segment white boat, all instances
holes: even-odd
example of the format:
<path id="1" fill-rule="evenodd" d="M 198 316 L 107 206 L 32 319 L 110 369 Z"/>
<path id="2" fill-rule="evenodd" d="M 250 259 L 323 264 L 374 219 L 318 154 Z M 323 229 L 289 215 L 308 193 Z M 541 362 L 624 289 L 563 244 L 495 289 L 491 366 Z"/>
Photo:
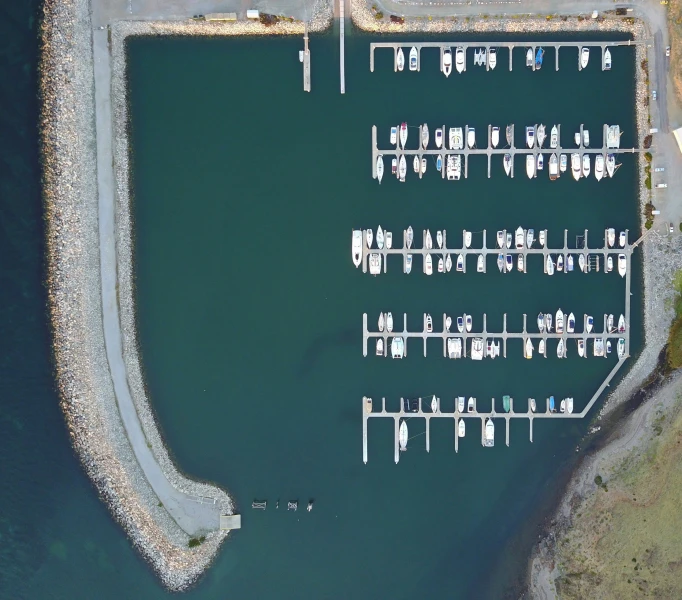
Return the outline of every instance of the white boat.
<path id="1" fill-rule="evenodd" d="M 594 320 L 593 322 L 593 317 L 589 315 L 586 315 L 586 322 L 585 331 L 588 333 L 592 332 Z"/>
<path id="2" fill-rule="evenodd" d="M 390 132 L 390 144 L 392 145 L 396 145 L 398 140 L 398 129 L 396 126 L 392 126 Z"/>
<path id="3" fill-rule="evenodd" d="M 381 183 L 383 177 L 384 171 L 384 166 L 383 155 L 379 155 L 377 158 L 376 170 L 378 182 Z"/>
<path id="4" fill-rule="evenodd" d="M 463 73 L 465 66 L 465 51 L 463 47 L 457 47 L 456 49 L 455 62 L 455 66 L 458 73 Z"/>
<path id="5" fill-rule="evenodd" d="M 575 329 L 575 317 L 574 313 L 570 313 L 568 316 L 567 324 L 566 329 L 567 333 L 574 333 Z"/>
<path id="6" fill-rule="evenodd" d="M 458 397 L 457 400 L 457 410 L 462 414 L 465 410 L 465 397 Z"/>
<path id="7" fill-rule="evenodd" d="M 556 262 L 557 271 L 563 271 L 564 262 L 564 258 L 563 254 L 559 254 L 557 258 L 557 264 Z"/>
<path id="8" fill-rule="evenodd" d="M 560 403 L 560 412 L 563 413 L 565 412 L 566 408 L 566 400 L 564 399 L 562 399 Z"/>
<path id="9" fill-rule="evenodd" d="M 585 357 L 585 340 L 581 338 L 577 340 L 578 349 L 578 353 L 579 357 Z"/>
<path id="10" fill-rule="evenodd" d="M 524 270 L 524 255 L 522 254 L 518 254 L 517 261 L 517 267 L 518 271 L 523 272 Z"/>
<path id="11" fill-rule="evenodd" d="M 563 338 L 561 338 L 558 343 L 557 350 L 557 357 L 560 358 L 564 358 L 565 356 L 565 343 Z"/>
<path id="12" fill-rule="evenodd" d="M 465 315 L 465 327 L 467 332 L 471 332 L 472 326 L 472 319 L 471 315 Z"/>
<path id="13" fill-rule="evenodd" d="M 450 75 L 452 70 L 452 54 L 450 48 L 446 48 L 443 53 L 442 58 L 442 71 L 447 78 Z"/>
<path id="14" fill-rule="evenodd" d="M 422 157 L 421 164 L 421 172 L 423 175 L 426 171 L 427 167 L 427 161 L 426 157 Z"/>
<path id="15" fill-rule="evenodd" d="M 602 338 L 595 338 L 594 342 L 593 355 L 597 357 L 605 356 L 604 355 L 604 339 Z"/>
<path id="16" fill-rule="evenodd" d="M 399 439 L 400 449 L 404 451 L 406 449 L 408 438 L 408 429 L 406 421 L 402 420 L 400 425 L 399 432 Z"/>
<path id="17" fill-rule="evenodd" d="M 356 268 L 359 267 L 362 261 L 362 230 L 353 230 L 352 235 L 352 258 Z"/>
<path id="18" fill-rule="evenodd" d="M 548 275 L 553 275 L 554 273 L 555 268 L 555 264 L 551 256 L 552 255 L 548 255 L 546 261 L 546 271 Z"/>
<path id="19" fill-rule="evenodd" d="M 443 240 L 442 230 L 438 230 L 436 235 L 436 239 L 438 247 L 438 248 L 442 248 Z"/>
<path id="20" fill-rule="evenodd" d="M 461 272 L 463 272 L 464 268 L 464 258 L 463 254 L 458 254 L 456 266 L 456 271 Z"/>
<path id="21" fill-rule="evenodd" d="M 612 65 L 612 59 L 610 51 L 607 47 L 604 53 L 604 70 L 610 70 Z"/>
<path id="22" fill-rule="evenodd" d="M 378 328 L 380 332 L 384 332 L 385 322 L 385 317 L 383 312 L 381 312 L 378 321 Z"/>
<path id="23" fill-rule="evenodd" d="M 410 51 L 409 58 L 409 67 L 410 71 L 416 71 L 418 66 L 418 53 L 416 47 L 412 47 Z"/>
<path id="24" fill-rule="evenodd" d="M 552 329 L 553 318 L 552 317 L 551 313 L 547 313 L 546 315 L 545 313 L 545 327 L 547 332 L 550 333 Z"/>
<path id="25" fill-rule="evenodd" d="M 510 176 L 511 171 L 511 168 L 512 158 L 510 153 L 505 153 L 503 159 L 503 164 L 506 176 Z"/>
<path id="26" fill-rule="evenodd" d="M 471 127 L 469 127 L 467 133 L 467 143 L 469 148 L 474 148 L 476 144 L 475 137 L 475 128 Z"/>
<path id="27" fill-rule="evenodd" d="M 531 338 L 527 338 L 524 347 L 524 357 L 527 359 L 531 359 L 533 355 L 534 347 Z"/>
<path id="28" fill-rule="evenodd" d="M 389 334 L 393 331 L 393 320 L 392 313 L 388 312 L 386 316 L 386 329 Z"/>
<path id="29" fill-rule="evenodd" d="M 392 160 L 391 167 L 391 174 L 397 177 L 397 166 L 398 162 L 397 158 L 393 158 Z"/>
<path id="30" fill-rule="evenodd" d="M 442 147 L 443 143 L 443 129 L 441 128 L 437 128 L 435 132 L 435 140 L 436 146 L 439 150 Z"/>
<path id="31" fill-rule="evenodd" d="M 399 180 L 404 183 L 407 170 L 407 167 L 405 155 L 401 155 L 400 157 L 398 170 Z"/>
<path id="32" fill-rule="evenodd" d="M 397 59 L 397 65 L 398 71 L 403 71 L 405 62 L 405 57 L 402 48 L 398 48 Z"/>
<path id="33" fill-rule="evenodd" d="M 584 129 L 583 130 L 583 144 L 585 147 L 589 147 L 590 140 L 589 131 L 590 130 Z"/>
<path id="34" fill-rule="evenodd" d="M 511 232 L 507 232 L 506 235 L 506 246 L 509 250 L 512 247 L 513 237 Z"/>
<path id="35" fill-rule="evenodd" d="M 448 131 L 448 145 L 449 149 L 455 149 L 455 129 L 454 127 L 450 127 Z"/>
<path id="36" fill-rule="evenodd" d="M 402 337 L 392 337 L 391 348 L 392 358 L 397 359 L 395 358 L 402 359 L 404 356 L 404 341 Z"/>
<path id="37" fill-rule="evenodd" d="M 581 253 L 578 257 L 578 261 L 579 267 L 582 272 L 586 272 L 587 266 L 586 262 L 585 255 Z"/>
<path id="38" fill-rule="evenodd" d="M 543 153 L 542 155 L 541 153 L 537 155 L 537 170 L 543 170 L 544 166 L 544 160 Z"/>
<path id="39" fill-rule="evenodd" d="M 581 142 L 581 136 L 580 131 L 577 131 L 574 135 L 575 146 L 580 146 Z"/>
<path id="40" fill-rule="evenodd" d="M 456 180 L 460 180 L 461 176 L 461 155 L 455 155 L 454 160 L 454 179 Z"/>
<path id="41" fill-rule="evenodd" d="M 471 351 L 470 355 L 472 360 L 479 361 L 483 359 L 484 351 L 484 347 L 483 338 L 477 337 L 472 340 Z"/>
<path id="42" fill-rule="evenodd" d="M 382 226 L 379 226 L 376 237 L 377 245 L 379 249 L 383 249 L 384 245 L 384 233 L 381 227 Z"/>
<path id="43" fill-rule="evenodd" d="M 472 397 L 469 397 L 467 404 L 467 412 L 472 413 L 476 412 L 476 398 Z"/>
<path id="44" fill-rule="evenodd" d="M 590 158 L 589 154 L 584 154 L 582 158 L 582 173 L 584 177 L 588 177 L 590 173 Z"/>
<path id="45" fill-rule="evenodd" d="M 542 147 L 546 138 L 546 129 L 544 124 L 540 124 L 537 128 L 537 141 L 538 147 Z"/>
<path id="46" fill-rule="evenodd" d="M 611 334 L 614 330 L 614 318 L 613 314 L 609 314 L 607 318 L 607 331 Z"/>
<path id="47" fill-rule="evenodd" d="M 447 343 L 448 358 L 453 359 L 457 359 L 461 357 L 461 338 L 448 338 Z"/>
<path id="48" fill-rule="evenodd" d="M 452 320 L 450 316 L 447 316 L 446 319 L 446 323 L 445 327 L 447 332 L 449 332 L 452 324 Z"/>
<path id="49" fill-rule="evenodd" d="M 553 125 L 553 126 L 550 133 L 550 148 L 552 149 L 556 149 L 558 145 L 558 129 L 556 125 Z"/>
<path id="50" fill-rule="evenodd" d="M 447 272 L 450 272 L 452 267 L 452 259 L 450 254 L 447 254 L 446 260 L 445 263 L 445 268 Z"/>
<path id="51" fill-rule="evenodd" d="M 558 158 L 556 153 L 551 153 L 549 160 L 549 178 L 553 181 L 557 179 L 559 175 L 558 162 Z"/>
<path id="52" fill-rule="evenodd" d="M 623 334 L 626 330 L 625 318 L 623 314 L 622 313 L 619 317 L 618 324 L 618 332 Z"/>
<path id="53" fill-rule="evenodd" d="M 477 272 L 484 272 L 485 270 L 485 259 L 483 254 L 480 254 L 477 259 Z"/>
<path id="54" fill-rule="evenodd" d="M 377 253 L 371 253 L 369 257 L 369 266 L 370 274 L 375 276 L 381 273 L 381 267 L 382 259 L 381 254 Z"/>
<path id="55" fill-rule="evenodd" d="M 527 126 L 526 129 L 526 142 L 529 149 L 533 149 L 535 142 L 535 127 L 533 126 Z"/>
<path id="56" fill-rule="evenodd" d="M 509 255 L 506 255 L 506 271 L 510 273 L 513 269 L 513 257 L 511 254 L 507 254 Z"/>
<path id="57" fill-rule="evenodd" d="M 617 354 L 620 359 L 622 359 L 625 355 L 625 339 L 623 338 L 619 338 L 617 344 Z"/>
<path id="58" fill-rule="evenodd" d="M 429 136 L 429 132 L 428 125 L 425 123 L 426 124 L 422 125 L 421 132 L 421 144 L 424 149 L 428 148 Z"/>
<path id="59" fill-rule="evenodd" d="M 419 156 L 415 154 L 413 161 L 413 169 L 415 173 L 419 173 L 420 169 L 420 163 Z"/>
<path id="60" fill-rule="evenodd" d="M 589 48 L 585 47 L 581 48 L 580 60 L 580 64 L 582 69 L 584 69 L 587 67 L 589 60 Z"/>
<path id="61" fill-rule="evenodd" d="M 619 234 L 619 246 L 622 248 L 624 248 L 626 244 L 626 233 L 625 231 L 621 231 Z"/>
<path id="62" fill-rule="evenodd" d="M 558 309 L 556 313 L 555 320 L 556 333 L 561 335 L 564 331 L 564 315 L 561 309 Z"/>
<path id="63" fill-rule="evenodd" d="M 442 257 L 440 257 L 438 263 L 438 271 L 439 273 L 443 273 L 444 271 L 444 261 Z"/>
<path id="64" fill-rule="evenodd" d="M 609 177 L 613 177 L 613 176 L 615 172 L 615 155 L 613 154 L 609 154 L 607 155 L 606 164 L 606 170 Z"/>
<path id="65" fill-rule="evenodd" d="M 373 233 L 372 229 L 367 229 L 366 232 L 366 238 L 367 248 L 371 248 L 372 247 L 373 239 Z"/>
<path id="66" fill-rule="evenodd" d="M 520 225 L 515 232 L 515 245 L 516 249 L 520 249 L 524 247 L 525 243 L 525 232 Z"/>
<path id="67" fill-rule="evenodd" d="M 490 70 L 494 70 L 496 66 L 496 48 L 490 48 L 488 54 L 488 63 Z"/>
<path id="68" fill-rule="evenodd" d="M 483 446 L 487 447 L 494 447 L 494 424 L 492 418 L 487 418 L 485 426 L 485 434 Z"/>
<path id="69" fill-rule="evenodd" d="M 612 350 L 611 346 L 611 342 L 612 341 L 608 340 L 606 342 L 606 353 L 609 354 L 610 354 Z"/>
<path id="70" fill-rule="evenodd" d="M 572 413 L 573 411 L 573 398 L 571 397 L 567 398 L 566 399 L 566 412 L 568 413 Z"/>
<path id="71" fill-rule="evenodd" d="M 595 177 L 599 182 L 604 175 L 604 167 L 605 163 L 604 159 L 604 155 L 598 154 L 595 159 Z"/>
<path id="72" fill-rule="evenodd" d="M 391 249 L 392 247 L 392 232 L 388 231 L 385 234 L 385 245 L 387 249 Z"/>
<path id="73" fill-rule="evenodd" d="M 627 267 L 626 256 L 623 254 L 619 254 L 618 257 L 618 271 L 621 277 L 624 277 L 626 273 Z"/>
<path id="74" fill-rule="evenodd" d="M 432 275 L 433 271 L 432 258 L 430 254 L 427 254 L 425 260 L 425 271 L 426 275 Z"/>
<path id="75" fill-rule="evenodd" d="M 505 238 L 504 231 L 500 230 L 498 230 L 496 236 L 497 244 L 499 248 L 503 248 L 504 246 L 504 240 Z"/>
<path id="76" fill-rule="evenodd" d="M 497 264 L 498 268 L 500 272 L 503 272 L 504 268 L 505 261 L 504 256 L 501 252 L 499 255 L 498 253 Z"/>
<path id="77" fill-rule="evenodd" d="M 541 247 L 544 247 L 545 245 L 546 234 L 545 230 L 540 230 L 538 240 Z"/>
<path id="78" fill-rule="evenodd" d="M 447 180 L 455 180 L 455 155 L 447 155 L 446 162 L 446 176 Z"/>
<path id="79" fill-rule="evenodd" d="M 534 63 L 534 57 L 533 50 L 532 48 L 528 48 L 526 54 L 526 66 L 532 68 Z"/>
<path id="80" fill-rule="evenodd" d="M 470 247 L 472 240 L 472 233 L 466 230 L 464 230 L 463 237 L 465 247 L 468 248 Z"/>
<path id="81" fill-rule="evenodd" d="M 464 149 L 463 129 L 460 127 L 456 127 L 454 130 L 454 149 Z"/>
<path id="82" fill-rule="evenodd" d="M 613 270 L 613 258 L 610 254 L 607 258 L 606 272 L 612 272 Z"/>
<path id="83" fill-rule="evenodd" d="M 567 154 L 563 153 L 560 156 L 560 172 L 566 172 L 567 168 Z"/>
<path id="84" fill-rule="evenodd" d="M 376 343 L 376 355 L 379 356 L 383 356 L 384 354 L 384 342 L 383 338 L 377 338 Z"/>
<path id="85" fill-rule="evenodd" d="M 406 122 L 402 122 L 400 126 L 399 140 L 402 147 L 405 148 L 408 135 L 408 127 Z"/>
<path id="86" fill-rule="evenodd" d="M 567 254 L 566 265 L 566 272 L 572 272 L 574 269 L 574 260 L 573 255 L 569 254 L 568 256 Z"/>
<path id="87" fill-rule="evenodd" d="M 462 316 L 458 316 L 457 319 L 457 327 L 459 332 L 463 332 L 464 330 L 464 317 Z"/>
<path id="88" fill-rule="evenodd" d="M 571 166 L 573 177 L 577 181 L 581 178 L 582 174 L 580 159 L 580 155 L 577 153 L 571 153 Z"/>
<path id="89" fill-rule="evenodd" d="M 526 157 L 526 170 L 528 178 L 531 179 L 535 176 L 535 160 L 532 154 L 528 154 Z"/>
<path id="90" fill-rule="evenodd" d="M 536 412 L 536 402 L 534 398 L 530 398 L 529 401 L 529 405 L 531 413 L 532 412 Z"/>
<path id="91" fill-rule="evenodd" d="M 406 274 L 407 274 L 411 273 L 412 263 L 412 254 L 407 254 L 406 256 L 405 269 Z"/>
<path id="92" fill-rule="evenodd" d="M 540 333 L 543 333 L 545 328 L 545 322 L 544 315 L 543 313 L 539 313 L 537 319 L 537 325 Z"/>
<path id="93" fill-rule="evenodd" d="M 406 244 L 408 249 L 411 249 L 413 241 L 413 230 L 411 226 L 408 226 L 408 228 L 406 234 Z"/>
<path id="94" fill-rule="evenodd" d="M 499 135 L 500 131 L 499 127 L 492 127 L 491 136 L 491 142 L 493 147 L 496 149 L 499 143 Z"/>
<path id="95" fill-rule="evenodd" d="M 427 229 L 425 239 L 425 248 L 427 249 L 431 249 L 432 247 L 432 237 L 430 233 L 430 230 Z"/>
<path id="96" fill-rule="evenodd" d="M 433 330 L 433 322 L 432 318 L 430 314 L 426 314 L 425 317 L 425 322 L 426 332 L 430 334 Z"/>
<path id="97" fill-rule="evenodd" d="M 465 419 L 459 419 L 458 426 L 458 437 L 462 438 L 465 437 L 466 429 L 465 423 Z"/>
<path id="98" fill-rule="evenodd" d="M 435 395 L 432 397 L 431 406 L 431 411 L 434 413 L 438 412 L 438 401 Z"/>
<path id="99" fill-rule="evenodd" d="M 615 244 L 615 229 L 610 227 L 607 231 L 607 243 L 610 248 L 613 248 Z"/>

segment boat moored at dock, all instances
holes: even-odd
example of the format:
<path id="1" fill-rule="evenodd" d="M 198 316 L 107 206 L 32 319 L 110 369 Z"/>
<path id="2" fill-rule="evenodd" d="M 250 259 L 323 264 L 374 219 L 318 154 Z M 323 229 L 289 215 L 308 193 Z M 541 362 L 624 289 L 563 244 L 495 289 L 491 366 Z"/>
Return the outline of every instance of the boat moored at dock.
<path id="1" fill-rule="evenodd" d="M 461 74 L 465 68 L 465 49 L 461 46 L 456 48 L 455 65 L 457 72 Z"/>
<path id="2" fill-rule="evenodd" d="M 450 75 L 452 70 L 452 53 L 450 48 L 446 48 L 443 52 L 442 59 L 442 71 L 447 78 Z"/>
<path id="3" fill-rule="evenodd" d="M 580 63 L 581 69 L 585 69 L 588 65 L 589 61 L 590 51 L 588 47 L 582 47 L 580 53 Z"/>
<path id="4" fill-rule="evenodd" d="M 362 261 L 362 230 L 353 230 L 352 235 L 352 253 L 353 263 L 355 264 L 356 268 L 359 267 Z"/>
<path id="5" fill-rule="evenodd" d="M 533 154 L 528 154 L 526 157 L 526 172 L 529 179 L 532 179 L 535 175 L 535 160 Z"/>
<path id="6" fill-rule="evenodd" d="M 398 71 L 402 72 L 404 68 L 405 60 L 404 52 L 403 52 L 402 48 L 399 48 L 397 54 L 396 62 Z"/>
<path id="7" fill-rule="evenodd" d="M 410 51 L 409 58 L 409 67 L 410 71 L 416 71 L 418 67 L 418 52 L 416 47 L 412 47 Z"/>
<path id="8" fill-rule="evenodd" d="M 487 418 L 485 425 L 485 433 L 484 437 L 483 442 L 484 447 L 494 447 L 494 423 L 491 418 Z"/>
<path id="9" fill-rule="evenodd" d="M 624 254 L 619 254 L 618 257 L 618 271 L 621 277 L 625 277 L 627 268 L 627 262 L 626 258 Z"/>

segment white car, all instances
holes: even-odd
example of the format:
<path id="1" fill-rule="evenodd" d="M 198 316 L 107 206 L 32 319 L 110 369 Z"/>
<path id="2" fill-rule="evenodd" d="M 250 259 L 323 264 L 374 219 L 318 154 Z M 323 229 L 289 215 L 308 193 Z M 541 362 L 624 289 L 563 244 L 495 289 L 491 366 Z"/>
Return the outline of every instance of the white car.
<path id="1" fill-rule="evenodd" d="M 655 90 L 652 91 L 652 96 L 655 101 L 657 98 L 657 91 Z"/>
<path id="2" fill-rule="evenodd" d="M 665 170 L 665 168 L 663 167 L 656 167 L 654 170 L 654 172 L 664 172 Z"/>
<path id="3" fill-rule="evenodd" d="M 674 231 L 674 226 L 672 222 L 670 222 L 669 225 L 669 232 L 671 235 Z"/>
<path id="4" fill-rule="evenodd" d="M 667 46 L 666 49 L 666 57 L 669 57 L 670 55 L 670 46 Z"/>

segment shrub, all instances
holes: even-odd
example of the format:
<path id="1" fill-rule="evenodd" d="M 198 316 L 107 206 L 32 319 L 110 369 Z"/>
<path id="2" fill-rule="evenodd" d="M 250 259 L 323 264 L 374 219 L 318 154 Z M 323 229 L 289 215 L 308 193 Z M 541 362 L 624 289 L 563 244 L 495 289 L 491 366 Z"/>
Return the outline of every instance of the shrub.
<path id="1" fill-rule="evenodd" d="M 376 12 L 375 17 L 378 21 L 379 20 L 383 19 L 384 16 L 382 12 L 378 11 L 380 12 Z"/>

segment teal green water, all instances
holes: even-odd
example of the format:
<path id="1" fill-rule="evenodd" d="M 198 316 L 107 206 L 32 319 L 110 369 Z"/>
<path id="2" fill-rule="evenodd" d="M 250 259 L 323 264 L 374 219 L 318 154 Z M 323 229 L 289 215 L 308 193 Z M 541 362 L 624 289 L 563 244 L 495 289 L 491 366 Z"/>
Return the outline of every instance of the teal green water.
<path id="1" fill-rule="evenodd" d="M 595 57 L 585 73 L 576 72 L 577 51 L 564 51 L 561 70 L 527 71 L 520 50 L 510 74 L 503 51 L 494 74 L 470 67 L 465 76 L 445 79 L 438 71 L 436 50 L 422 54 L 422 73 L 393 73 L 391 52 L 378 52 L 374 74 L 369 72 L 369 37 L 352 35 L 346 45 L 347 95 L 339 95 L 337 38 L 328 35 L 312 42 L 313 93 L 303 94 L 298 40 L 134 40 L 129 47 L 134 166 L 138 311 L 141 344 L 149 387 L 164 432 L 182 470 L 228 487 L 243 514 L 243 528 L 226 545 L 211 573 L 191 596 L 243 598 L 497 598 L 517 581 L 560 471 L 571 464 L 586 423 L 538 423 L 531 445 L 526 423 L 513 423 L 509 449 L 500 423 L 495 449 L 482 449 L 478 429 L 471 427 L 455 455 L 452 423 L 433 424 L 430 455 L 425 452 L 423 435 L 413 439 L 397 467 L 393 462 L 393 423 L 381 420 L 370 423 L 368 466 L 362 463 L 361 396 L 386 397 L 397 407 L 400 395 L 478 396 L 480 408 L 507 393 L 518 399 L 573 396 L 579 411 L 617 360 L 578 360 L 576 348 L 569 346 L 569 360 L 556 360 L 553 345 L 548 360 L 523 360 L 520 342 L 510 343 L 508 360 L 447 362 L 435 340 L 426 359 L 417 341 L 404 362 L 362 357 L 361 326 L 364 311 L 373 323 L 381 310 L 407 314 L 413 328 L 424 313 L 472 314 L 477 325 L 487 312 L 489 330 L 500 329 L 506 311 L 510 328 L 520 329 L 522 316 L 555 309 L 597 315 L 624 311 L 624 283 L 615 273 L 544 277 L 540 257 L 531 257 L 528 274 L 500 275 L 491 259 L 488 275 L 423 276 L 419 264 L 408 278 L 396 257 L 387 274 L 375 279 L 353 268 L 350 258 L 350 229 L 382 226 L 397 233 L 406 227 L 476 231 L 528 226 L 550 229 L 549 245 L 559 246 L 568 227 L 571 242 L 587 227 L 598 242 L 606 226 L 636 230 L 635 160 L 628 155 L 614 180 L 573 182 L 572 178 L 528 180 L 521 165 L 514 180 L 505 179 L 500 162 L 487 180 L 485 158 L 471 159 L 469 179 L 455 184 L 440 180 L 432 164 L 424 180 L 399 184 L 388 176 L 380 187 L 371 179 L 370 126 L 378 125 L 380 145 L 388 146 L 389 125 L 401 122 L 476 126 L 481 140 L 488 124 L 562 123 L 566 145 L 581 122 L 591 129 L 595 146 L 604 122 L 621 124 L 624 146 L 634 145 L 633 52 L 627 47 L 613 51 L 614 70 L 603 75 Z M 276 499 L 316 500 L 312 514 L 273 510 Z M 269 500 L 266 513 L 249 509 L 253 498 Z M 634 316 L 633 350 L 639 348 L 639 315 Z M 424 430 L 417 419 L 409 425 L 412 437 Z"/>

